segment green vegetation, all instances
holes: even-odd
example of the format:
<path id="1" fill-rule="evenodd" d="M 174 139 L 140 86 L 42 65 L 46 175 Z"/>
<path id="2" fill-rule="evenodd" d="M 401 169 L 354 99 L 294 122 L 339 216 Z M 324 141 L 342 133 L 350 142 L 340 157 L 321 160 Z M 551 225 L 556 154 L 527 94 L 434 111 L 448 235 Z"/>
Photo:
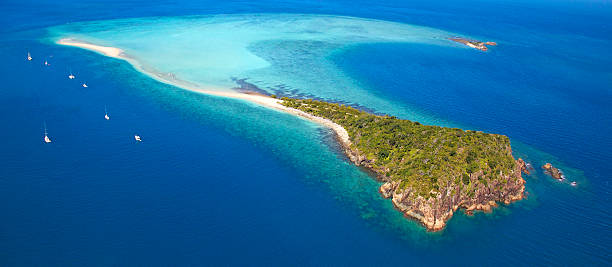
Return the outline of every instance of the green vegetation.
<path id="1" fill-rule="evenodd" d="M 319 101 L 282 98 L 284 105 L 321 117 L 329 119 L 345 128 L 349 134 L 352 150 L 366 156 L 369 161 L 368 166 L 379 174 L 384 180 L 400 181 L 400 187 L 416 190 L 417 194 L 426 198 L 451 185 L 460 184 L 470 192 L 479 183 L 486 184 L 495 179 L 499 179 L 503 184 L 502 175 L 509 175 L 515 167 L 515 161 L 511 154 L 509 138 L 503 135 L 489 134 L 477 131 L 466 131 L 456 128 L 423 125 L 419 123 L 390 116 L 378 116 L 347 106 Z M 471 181 L 470 174 L 483 171 L 477 180 Z"/>

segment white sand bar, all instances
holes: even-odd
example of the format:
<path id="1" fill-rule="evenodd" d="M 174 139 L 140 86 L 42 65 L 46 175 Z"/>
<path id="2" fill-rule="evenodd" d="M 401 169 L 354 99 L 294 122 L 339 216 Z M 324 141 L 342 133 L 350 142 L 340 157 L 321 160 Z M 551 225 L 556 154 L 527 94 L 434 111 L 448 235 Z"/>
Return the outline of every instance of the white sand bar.
<path id="1" fill-rule="evenodd" d="M 325 118 L 315 116 L 302 111 L 281 105 L 282 100 L 262 95 L 254 94 L 247 94 L 238 92 L 206 90 L 190 84 L 181 82 L 175 79 L 170 79 L 165 75 L 158 73 L 151 73 L 144 70 L 137 62 L 126 55 L 122 49 L 111 47 L 97 45 L 85 42 L 78 41 L 70 38 L 64 38 L 57 41 L 57 44 L 77 47 L 97 52 L 106 56 L 125 60 L 131 64 L 137 69 L 158 81 L 176 86 L 188 90 L 210 95 L 246 100 L 268 108 L 286 112 L 294 115 L 302 117 L 325 126 L 332 129 L 337 135 L 342 144 L 346 146 L 351 144 L 348 133 L 343 127 Z"/>
<path id="2" fill-rule="evenodd" d="M 121 49 L 113 47 L 108 47 L 91 44 L 83 42 L 79 42 L 69 38 L 64 38 L 57 41 L 58 44 L 78 47 L 98 52 L 106 56 L 112 57 L 119 58 L 123 52 Z"/>

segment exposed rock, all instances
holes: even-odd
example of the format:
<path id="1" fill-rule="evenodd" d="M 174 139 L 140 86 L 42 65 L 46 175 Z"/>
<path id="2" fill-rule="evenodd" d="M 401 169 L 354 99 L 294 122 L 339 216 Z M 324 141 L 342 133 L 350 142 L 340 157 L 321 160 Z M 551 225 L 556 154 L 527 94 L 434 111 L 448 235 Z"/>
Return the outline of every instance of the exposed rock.
<path id="1" fill-rule="evenodd" d="M 434 198 L 425 199 L 421 196 L 418 196 L 408 188 L 404 189 L 399 188 L 399 183 L 394 181 L 388 181 L 381 185 L 379 190 L 384 198 L 391 198 L 394 206 L 408 216 L 420 222 L 430 231 L 437 231 L 444 228 L 447 221 L 451 218 L 458 208 L 464 208 L 466 214 L 471 215 L 474 211 L 479 210 L 489 212 L 496 206 L 498 202 L 502 202 L 507 205 L 524 197 L 525 185 L 525 181 L 521 176 L 521 171 L 524 167 L 524 161 L 521 165 L 518 160 L 513 174 L 503 176 L 502 183 L 491 182 L 486 185 L 479 183 L 475 189 L 472 189 L 473 194 L 467 191 L 467 187 L 460 184 L 449 185 Z M 482 172 L 471 174 L 469 179 L 475 182 L 483 175 Z"/>
<path id="2" fill-rule="evenodd" d="M 519 158 L 517 161 L 517 163 L 520 167 L 520 168 L 523 173 L 530 174 L 530 172 L 528 168 L 527 169 L 527 164 L 521 159 L 523 158 Z"/>
<path id="3" fill-rule="evenodd" d="M 515 168 L 511 174 L 502 176 L 501 182 L 494 181 L 486 184 L 478 183 L 479 178 L 484 175 L 481 171 L 470 175 L 471 184 L 475 184 L 476 188 L 471 188 L 462 184 L 447 184 L 446 188 L 440 188 L 440 193 L 428 199 L 423 198 L 409 188 L 401 189 L 399 183 L 379 174 L 378 178 L 384 182 L 379 189 L 383 197 L 390 198 L 395 207 L 409 217 L 418 221 L 430 231 L 438 231 L 444 229 L 446 223 L 459 208 L 463 208 L 466 214 L 471 215 L 478 210 L 489 212 L 500 203 L 508 204 L 523 199 L 525 190 L 525 181 L 521 175 L 522 171 L 528 173 L 525 162 L 521 159 L 517 159 Z M 383 173 L 373 168 L 372 161 L 355 149 L 345 146 L 344 150 L 349 159 L 357 165 L 368 168 L 377 173 Z"/>
<path id="4" fill-rule="evenodd" d="M 562 174 L 562 172 L 557 168 L 553 166 L 552 165 L 551 163 L 547 163 L 541 167 L 546 171 L 546 173 L 550 175 L 554 178 L 559 180 L 563 179 Z"/>
<path id="5" fill-rule="evenodd" d="M 398 182 L 387 182 L 380 186 L 379 191 L 383 196 L 385 198 L 390 198 L 399 184 Z"/>
<path id="6" fill-rule="evenodd" d="M 474 40 L 467 39 L 462 37 L 451 37 L 453 38 L 448 38 L 449 40 L 463 44 L 469 47 L 477 49 L 483 51 L 487 51 L 488 49 L 487 45 L 490 46 L 495 46 L 498 44 L 495 42 L 485 42 Z"/>

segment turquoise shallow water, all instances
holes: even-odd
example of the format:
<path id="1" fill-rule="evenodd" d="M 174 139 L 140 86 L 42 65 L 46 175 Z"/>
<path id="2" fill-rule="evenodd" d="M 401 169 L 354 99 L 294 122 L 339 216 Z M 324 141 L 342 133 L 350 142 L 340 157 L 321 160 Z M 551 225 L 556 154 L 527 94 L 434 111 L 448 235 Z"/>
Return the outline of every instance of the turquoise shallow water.
<path id="1" fill-rule="evenodd" d="M 162 2 L 128 12 L 129 2 L 115 16 L 100 15 L 106 4 L 82 2 L 80 13 L 48 4 L 49 14 L 38 15 L 38 25 L 22 12 L 28 4 L 8 4 L 6 17 L 19 18 L 22 26 L 11 25 L 1 39 L 5 63 L 0 72 L 6 84 L 0 94 L 1 139 L 12 141 L 3 147 L 0 198 L 5 215 L 0 224 L 0 261 L 5 265 L 307 265 L 454 264 L 477 265 L 609 265 L 609 140 L 610 55 L 604 30 L 577 18 L 550 31 L 546 26 L 555 10 L 549 10 L 536 19 L 529 9 L 519 12 L 501 11 L 480 2 L 483 12 L 455 6 L 418 8 L 386 3 L 365 9 L 363 4 L 335 2 L 318 7 L 305 2 L 245 4 L 241 3 L 201 6 L 199 2 L 167 9 Z M 529 198 L 497 209 L 493 213 L 468 216 L 458 213 L 443 232 L 431 233 L 401 215 L 377 193 L 378 182 L 345 159 L 328 129 L 298 118 L 241 101 L 198 94 L 156 82 L 121 60 L 107 58 L 85 50 L 54 45 L 47 40 L 63 34 L 122 48 L 159 71 L 176 73 L 182 79 L 229 88 L 236 85 L 231 78 L 242 78 L 272 93 L 308 96 L 353 103 L 372 110 L 432 124 L 457 126 L 510 135 L 516 156 L 524 157 L 536 167 L 549 160 L 562 168 L 568 177 L 579 182 L 578 188 L 551 180 L 540 171 L 526 177 Z M 444 41 L 442 37 L 455 32 L 499 42 L 500 46 L 485 54 Z M 190 14 L 248 13 L 240 15 L 113 20 L 64 24 L 72 19 L 82 20 Z M 54 141 L 50 147 L 39 142 L 45 120 Z M 378 20 L 328 16 L 289 14 L 285 12 L 338 14 L 374 18 Z M 576 35 L 575 21 L 594 27 Z M 30 50 L 36 59 L 30 64 L 23 61 L 24 50 Z M 77 75 L 77 82 L 65 78 L 70 68 Z M 107 122 L 102 118 L 105 104 L 112 118 Z M 143 136 L 143 143 L 132 143 L 135 132 Z M 477 17 L 486 11 L 497 14 L 496 18 Z M 414 23 L 448 30 L 412 26 L 399 22 Z M 86 90 L 78 86 L 82 78 L 91 85 Z M 43 57 L 51 61 L 51 68 L 42 67 Z M 583 13 L 574 14 L 555 17 L 581 18 Z M 574 49 L 577 42 L 590 51 Z M 283 14 L 252 15 L 263 11 Z M 23 33 L 32 23 L 36 29 Z M 38 28 L 59 24 L 50 30 Z"/>
<path id="2" fill-rule="evenodd" d="M 377 43 L 423 43 L 440 46 L 457 46 L 444 39 L 454 34 L 431 28 L 384 21 L 342 16 L 295 14 L 243 14 L 237 15 L 197 16 L 170 18 L 141 18 L 68 24 L 50 29 L 51 42 L 63 38 L 72 38 L 101 45 L 121 48 L 145 69 L 152 69 L 161 73 L 173 73 L 178 79 L 198 84 L 202 87 L 217 90 L 233 88 L 236 84 L 233 79 L 244 79 L 270 92 L 282 95 L 297 94 L 354 103 L 383 112 L 408 116 L 422 121 L 426 118 L 410 111 L 405 105 L 381 98 L 359 86 L 355 80 L 342 72 L 330 58 L 342 49 L 360 44 Z"/>

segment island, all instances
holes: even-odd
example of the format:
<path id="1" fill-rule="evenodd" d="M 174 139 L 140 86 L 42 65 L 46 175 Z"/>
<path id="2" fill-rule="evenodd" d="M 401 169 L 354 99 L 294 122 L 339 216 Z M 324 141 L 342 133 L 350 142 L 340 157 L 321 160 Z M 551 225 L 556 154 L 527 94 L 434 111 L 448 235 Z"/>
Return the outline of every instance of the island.
<path id="1" fill-rule="evenodd" d="M 175 74 L 158 71 L 151 67 L 145 68 L 132 57 L 119 48 L 102 46 L 68 38 L 56 40 L 58 44 L 73 46 L 95 51 L 104 55 L 125 60 L 144 73 L 156 80 L 196 92 L 210 95 L 244 100 L 263 106 L 302 117 L 330 128 L 336 133 L 346 155 L 353 162 L 370 170 L 383 182 L 379 189 L 383 197 L 390 198 L 395 207 L 408 216 L 422 223 L 429 231 L 437 231 L 443 229 L 448 221 L 460 207 L 469 215 L 476 210 L 489 211 L 499 203 L 507 204 L 524 198 L 525 182 L 520 173 L 528 170 L 523 160 L 513 158 L 509 138 L 502 135 L 435 126 L 430 126 L 386 115 L 376 115 L 345 105 L 314 100 L 286 98 L 279 99 L 242 82 L 238 83 L 242 89 L 238 92 L 205 87 L 183 80 Z"/>
<path id="2" fill-rule="evenodd" d="M 477 49 L 483 51 L 487 51 L 488 47 L 486 46 L 495 46 L 498 44 L 495 42 L 485 42 L 474 40 L 467 39 L 462 37 L 450 37 L 452 38 L 448 38 L 449 40 L 463 44 L 469 47 Z"/>
<path id="3" fill-rule="evenodd" d="M 463 208 L 468 215 L 475 210 L 489 211 L 499 203 L 507 204 L 524 198 L 525 182 L 521 175 L 523 170 L 527 170 L 523 159 L 513 159 L 509 138 L 503 135 L 436 126 L 430 126 L 386 115 L 375 115 L 346 105 L 307 99 L 285 98 L 279 103 L 286 107 L 297 110 L 318 118 L 322 118 L 340 126 L 347 136 L 341 141 L 345 153 L 351 161 L 372 171 L 383 183 L 380 187 L 380 193 L 386 198 L 390 198 L 395 207 L 409 217 L 419 221 L 430 231 L 442 230 L 457 209 Z"/>
<path id="4" fill-rule="evenodd" d="M 562 173 L 559 169 L 555 167 L 550 163 L 547 163 L 541 167 L 546 171 L 544 172 L 548 174 L 552 177 L 558 180 L 563 180 L 564 178 L 564 177 Z"/>

